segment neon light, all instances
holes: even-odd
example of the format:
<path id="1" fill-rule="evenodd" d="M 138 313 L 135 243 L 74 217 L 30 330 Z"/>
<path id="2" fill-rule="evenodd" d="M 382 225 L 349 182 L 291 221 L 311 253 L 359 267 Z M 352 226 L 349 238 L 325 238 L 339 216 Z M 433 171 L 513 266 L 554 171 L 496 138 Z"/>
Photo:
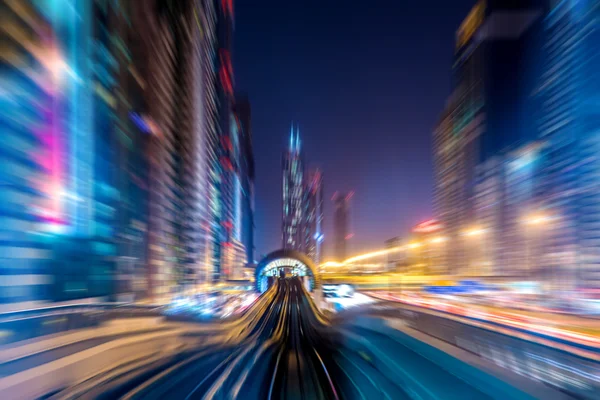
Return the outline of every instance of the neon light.
<path id="1" fill-rule="evenodd" d="M 432 219 L 421 223 L 414 227 L 412 231 L 416 233 L 429 233 L 438 231 L 442 229 L 442 224 L 438 221 L 434 219 Z"/>

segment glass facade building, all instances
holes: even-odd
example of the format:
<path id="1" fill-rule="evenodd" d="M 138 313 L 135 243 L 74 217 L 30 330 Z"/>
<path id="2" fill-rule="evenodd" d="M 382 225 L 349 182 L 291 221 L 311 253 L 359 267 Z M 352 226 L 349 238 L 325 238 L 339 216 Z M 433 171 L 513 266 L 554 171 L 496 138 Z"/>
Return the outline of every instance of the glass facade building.
<path id="1" fill-rule="evenodd" d="M 308 177 L 306 182 L 305 195 L 307 197 L 305 201 L 306 207 L 304 230 L 304 251 L 318 266 L 322 260 L 322 245 L 324 240 L 323 227 L 324 212 L 323 183 L 323 178 L 321 170 L 317 169 L 309 170 Z"/>
<path id="2" fill-rule="evenodd" d="M 544 51 L 544 68 L 539 84 L 538 96 L 541 102 L 542 112 L 539 122 L 539 136 L 547 143 L 544 193 L 546 200 L 543 205 L 546 213 L 556 218 L 555 228 L 549 233 L 547 270 L 551 282 L 558 286 L 596 290 L 600 289 L 600 261 L 599 240 L 600 214 L 598 206 L 600 199 L 600 134 L 600 113 L 594 104 L 600 92 L 600 64 L 598 60 L 600 53 L 600 27 L 598 21 L 600 1 L 567 0 L 551 2 L 551 8 L 544 21 L 545 34 Z"/>
<path id="3" fill-rule="evenodd" d="M 289 148 L 285 151 L 283 156 L 282 203 L 282 248 L 303 251 L 304 247 L 303 225 L 305 217 L 304 172 L 304 165 L 301 150 L 301 146 L 298 128 L 294 129 L 293 123 L 290 134 L 290 139 Z"/>
<path id="4" fill-rule="evenodd" d="M 504 187 L 504 165 L 506 154 L 536 139 L 535 120 L 536 103 L 532 99 L 538 65 L 536 61 L 544 9 L 538 1 L 489 0 L 478 2 L 464 20 L 457 31 L 453 70 L 453 90 L 434 132 L 435 211 L 445 230 L 444 234 L 453 245 L 448 247 L 448 268 L 451 273 L 467 275 L 492 273 L 504 269 L 502 239 L 507 235 L 503 201 Z M 469 231 L 486 233 L 470 238 Z"/>
<path id="5" fill-rule="evenodd" d="M 4 47 L 3 59 L 0 64 L 0 77 L 3 93 L 0 98 L 0 214 L 0 309 L 7 310 L 18 304 L 31 304 L 50 299 L 52 280 L 52 232 L 62 227 L 60 191 L 62 174 L 60 159 L 60 148 L 63 139 L 60 133 L 59 103 L 61 99 L 60 84 L 60 72 L 53 67 L 61 58 L 50 21 L 30 4 L 13 1 L 0 3 L 0 15 L 2 19 L 2 40 Z"/>
<path id="6" fill-rule="evenodd" d="M 240 160 L 239 172 L 241 179 L 241 200 L 242 204 L 241 219 L 241 241 L 244 246 L 246 252 L 245 257 L 246 262 L 252 264 L 254 261 L 254 190 L 255 167 L 252 138 L 251 119 L 251 110 L 250 103 L 247 97 L 239 95 L 236 97 L 235 112 L 239 122 Z"/>

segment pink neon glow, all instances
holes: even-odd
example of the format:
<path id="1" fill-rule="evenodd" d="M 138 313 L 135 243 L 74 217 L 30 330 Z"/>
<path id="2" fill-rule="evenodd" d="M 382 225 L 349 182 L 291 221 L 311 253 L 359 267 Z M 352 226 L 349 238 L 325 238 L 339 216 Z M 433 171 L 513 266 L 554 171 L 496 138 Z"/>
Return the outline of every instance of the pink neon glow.
<path id="1" fill-rule="evenodd" d="M 62 147 L 60 141 L 61 128 L 60 123 L 61 91 L 62 87 L 61 71 L 64 67 L 65 63 L 53 38 L 49 37 L 47 45 L 50 50 L 47 59 L 46 69 L 48 76 L 47 82 L 50 82 L 49 90 L 51 97 L 51 103 L 42 107 L 45 123 L 37 134 L 44 146 L 39 153 L 33 155 L 34 160 L 47 171 L 47 179 L 38 183 L 38 188 L 46 194 L 47 198 L 43 203 L 42 211 L 42 217 L 51 222 L 60 222 L 62 214 L 62 198 L 63 188 L 62 179 L 63 175 L 61 157 Z"/>

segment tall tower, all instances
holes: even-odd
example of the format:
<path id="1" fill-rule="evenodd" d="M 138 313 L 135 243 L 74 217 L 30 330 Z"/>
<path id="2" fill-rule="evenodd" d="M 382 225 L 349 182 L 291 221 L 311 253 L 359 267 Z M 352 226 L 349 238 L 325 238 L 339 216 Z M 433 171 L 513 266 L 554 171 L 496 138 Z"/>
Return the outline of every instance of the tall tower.
<path id="1" fill-rule="evenodd" d="M 347 258 L 347 240 L 351 239 L 351 234 L 349 232 L 349 222 L 350 200 L 353 196 L 353 192 L 345 193 L 340 193 L 336 192 L 333 197 L 334 209 L 334 231 L 333 244 L 334 248 L 333 257 L 339 262 L 341 262 Z"/>
<path id="2" fill-rule="evenodd" d="M 33 302 L 47 300 L 51 282 L 48 278 L 51 249 L 49 243 L 40 232 L 51 233 L 63 226 L 63 202 L 59 192 L 64 191 L 59 151 L 64 144 L 61 136 L 59 98 L 61 90 L 60 72 L 53 66 L 66 57 L 60 53 L 52 32 L 52 25 L 36 10 L 26 2 L 8 1 L 0 5 L 3 21 L 16 32 L 27 32 L 27 35 L 3 35 L 3 55 L 6 60 L 20 60 L 14 63 L 3 62 L 3 86 L 8 91 L 3 94 L 11 101 L 4 101 L 0 111 L 0 131 L 3 139 L 0 143 L 0 195 L 2 199 L 0 205 L 2 245 L 0 249 L 0 269 L 11 274 L 0 289 L 0 312 L 25 307 L 30 308 Z M 22 14 L 17 14 L 20 5 Z"/>
<path id="3" fill-rule="evenodd" d="M 217 210 L 219 181 L 214 172 L 220 167 L 215 149 L 219 146 L 216 98 L 217 77 L 214 71 L 213 59 L 216 52 L 216 27 L 217 11 L 211 2 L 198 2 L 190 0 L 178 2 L 156 1 L 136 2 L 138 26 L 144 29 L 143 42 L 147 50 L 148 62 L 144 73 L 147 83 L 144 95 L 147 106 L 143 118 L 150 129 L 148 151 L 150 191 L 149 195 L 147 288 L 149 297 L 158 298 L 166 296 L 175 290 L 205 280 L 212 280 L 217 263 L 214 257 L 215 237 L 219 231 L 218 220 L 212 210 Z"/>
<path id="4" fill-rule="evenodd" d="M 215 58 L 215 68 L 218 73 L 217 98 L 218 112 L 219 147 L 217 151 L 220 161 L 218 173 L 218 208 L 216 212 L 219 230 L 215 238 L 214 257 L 218 264 L 214 267 L 214 280 L 226 279 L 232 275 L 237 263 L 241 245 L 240 240 L 240 184 L 238 172 L 239 168 L 238 158 L 239 152 L 239 134 L 234 109 L 235 102 L 233 69 L 231 55 L 234 26 L 234 9 L 232 0 L 218 2 L 216 26 L 218 52 Z"/>
<path id="5" fill-rule="evenodd" d="M 294 129 L 294 125 L 292 123 L 290 134 L 290 139 L 289 148 L 284 152 L 283 159 L 282 204 L 283 208 L 282 221 L 282 248 L 303 251 L 303 231 L 302 227 L 304 219 L 304 184 L 303 186 L 304 173 L 299 134 L 299 128 Z"/>
<path id="6" fill-rule="evenodd" d="M 307 255 L 318 265 L 321 261 L 323 236 L 323 179 L 322 172 L 318 169 L 309 170 L 308 178 L 305 187 L 306 198 L 305 205 L 307 209 L 304 227 L 304 249 Z"/>
<path id="7" fill-rule="evenodd" d="M 252 263 L 254 259 L 254 185 L 255 171 L 251 124 L 251 108 L 249 100 L 247 96 L 239 95 L 236 98 L 235 110 L 240 126 L 240 163 L 239 172 L 242 184 L 242 206 L 241 241 L 245 248 L 246 253 L 245 257 L 248 263 Z"/>

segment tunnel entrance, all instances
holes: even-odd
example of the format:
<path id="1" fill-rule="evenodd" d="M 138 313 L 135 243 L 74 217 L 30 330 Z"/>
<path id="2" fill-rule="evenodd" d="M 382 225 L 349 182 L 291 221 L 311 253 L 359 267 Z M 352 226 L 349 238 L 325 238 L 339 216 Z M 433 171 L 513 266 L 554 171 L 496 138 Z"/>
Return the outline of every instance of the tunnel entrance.
<path id="1" fill-rule="evenodd" d="M 308 291 L 312 291 L 320 286 L 320 279 L 317 268 L 309 257 L 300 252 L 292 250 L 279 250 L 269 254 L 263 258 L 257 266 L 255 272 L 255 288 L 260 293 L 266 291 L 275 280 L 280 277 L 298 277 L 303 281 L 305 286 Z"/>

